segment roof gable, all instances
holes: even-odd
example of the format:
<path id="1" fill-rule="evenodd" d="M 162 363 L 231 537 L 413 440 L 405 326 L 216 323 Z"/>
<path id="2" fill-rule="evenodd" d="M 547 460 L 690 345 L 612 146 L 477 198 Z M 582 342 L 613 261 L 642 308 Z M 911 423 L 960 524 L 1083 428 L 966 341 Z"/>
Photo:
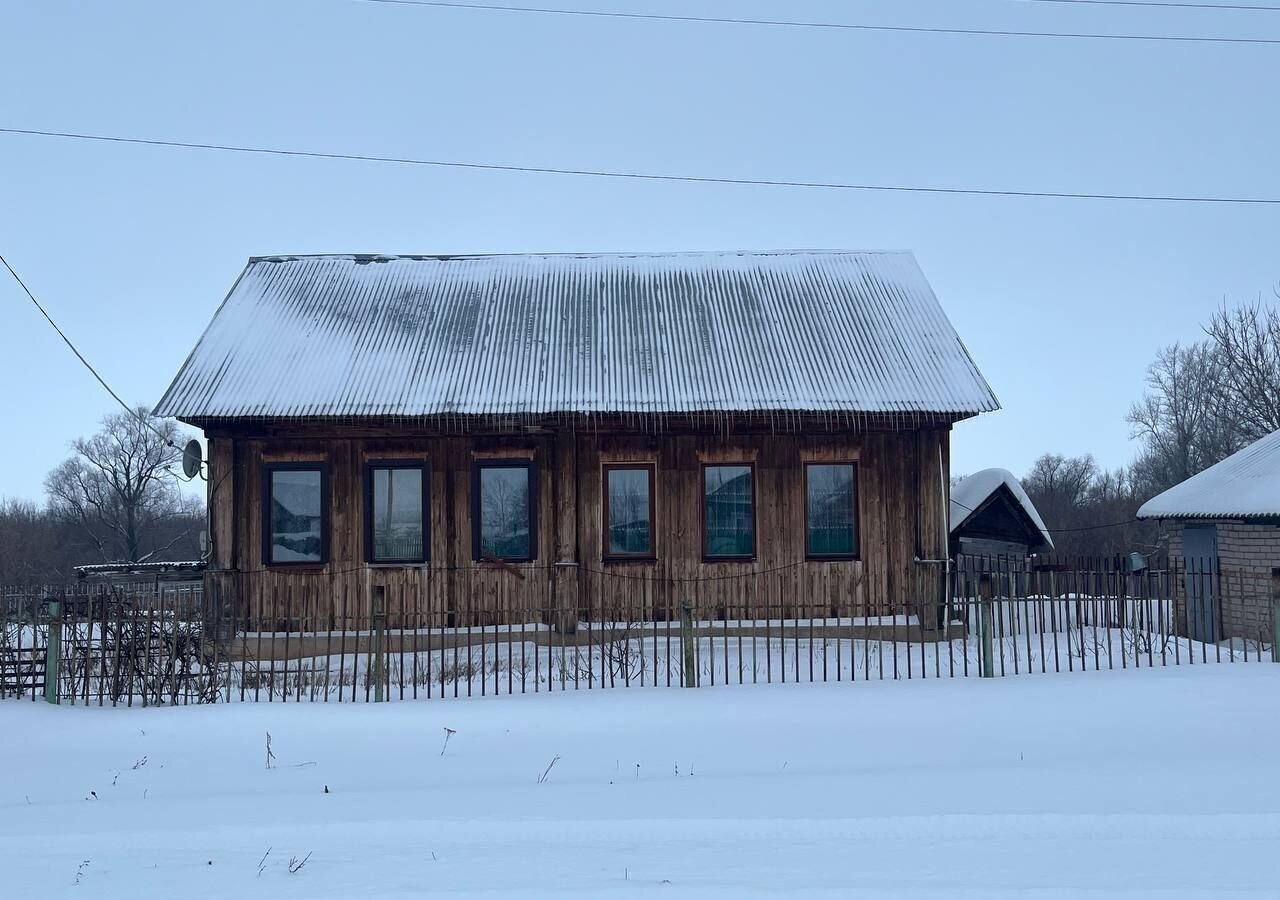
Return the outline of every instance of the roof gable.
<path id="1" fill-rule="evenodd" d="M 332 256 L 255 258 L 251 260 L 159 404 L 155 414 L 186 419 L 754 411 L 937 413 L 959 418 L 998 408 L 998 403 L 954 331 L 910 253 L 796 252 L 432 257 Z"/>
<path id="2" fill-rule="evenodd" d="M 950 505 L 950 533 L 954 536 L 965 535 L 1025 542 L 1031 551 L 1054 548 L 1052 538 L 1039 513 L 1017 478 L 1005 469 L 993 468 L 976 472 L 960 480 L 952 487 Z"/>

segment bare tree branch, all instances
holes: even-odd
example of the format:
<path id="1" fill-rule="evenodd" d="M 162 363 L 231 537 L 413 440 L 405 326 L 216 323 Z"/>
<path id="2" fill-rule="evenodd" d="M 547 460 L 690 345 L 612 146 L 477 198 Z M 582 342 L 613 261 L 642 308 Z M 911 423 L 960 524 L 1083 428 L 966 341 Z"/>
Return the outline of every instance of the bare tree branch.
<path id="1" fill-rule="evenodd" d="M 120 412 L 105 417 L 98 433 L 72 442 L 76 454 L 49 473 L 45 484 L 52 511 L 84 532 L 104 556 L 130 562 L 153 558 L 177 546 L 193 530 L 191 509 L 176 487 L 170 467 L 180 459 L 180 435 L 174 423 L 157 421 L 153 427 L 146 427 L 140 419 L 149 418 L 149 410 L 139 406 L 134 417 Z M 187 528 L 174 534 L 171 523 L 187 521 Z"/>
<path id="2" fill-rule="evenodd" d="M 1221 398 L 1231 411 L 1246 442 L 1256 440 L 1280 428 L 1280 309 L 1263 307 L 1260 301 L 1230 310 L 1224 305 L 1215 315 L 1205 330 L 1222 362 L 1225 376 L 1221 383 Z"/>

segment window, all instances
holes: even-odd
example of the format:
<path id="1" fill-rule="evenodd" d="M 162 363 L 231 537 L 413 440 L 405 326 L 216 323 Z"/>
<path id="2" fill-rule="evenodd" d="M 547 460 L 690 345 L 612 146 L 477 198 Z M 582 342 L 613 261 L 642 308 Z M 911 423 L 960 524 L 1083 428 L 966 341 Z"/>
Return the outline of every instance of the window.
<path id="1" fill-rule="evenodd" d="M 856 558 L 858 554 L 856 463 L 812 463 L 806 465 L 806 555 L 812 558 Z"/>
<path id="2" fill-rule="evenodd" d="M 328 467 L 321 463 L 269 464 L 265 470 L 264 501 L 264 561 L 270 565 L 316 565 L 328 562 Z"/>
<path id="3" fill-rule="evenodd" d="M 536 558 L 536 548 L 534 470 L 532 462 L 495 460 L 475 464 L 473 468 L 472 493 L 473 554 L 475 559 L 495 558 L 510 561 L 529 561 Z"/>
<path id="4" fill-rule="evenodd" d="M 754 501 L 754 467 L 750 464 L 730 465 L 703 465 L 704 508 L 704 557 L 711 559 L 751 559 L 755 556 Z"/>
<path id="5" fill-rule="evenodd" d="M 651 464 L 608 464 L 603 467 L 604 490 L 603 495 L 604 539 L 603 555 L 607 558 L 637 558 L 652 559 L 655 555 L 652 521 L 654 506 L 655 467 Z"/>
<path id="6" fill-rule="evenodd" d="M 427 561 L 429 542 L 429 471 L 422 461 L 373 461 L 365 466 L 365 534 L 366 560 L 375 563 L 420 563 Z"/>

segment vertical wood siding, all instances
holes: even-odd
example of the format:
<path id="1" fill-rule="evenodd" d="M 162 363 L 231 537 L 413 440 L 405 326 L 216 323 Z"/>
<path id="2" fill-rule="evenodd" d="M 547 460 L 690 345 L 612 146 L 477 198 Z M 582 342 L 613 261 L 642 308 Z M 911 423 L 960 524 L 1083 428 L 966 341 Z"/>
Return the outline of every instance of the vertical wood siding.
<path id="1" fill-rule="evenodd" d="M 576 619 L 622 621 L 676 616 L 684 599 L 695 603 L 700 618 L 733 620 L 746 603 L 773 606 L 778 617 L 920 613 L 915 604 L 937 600 L 943 570 L 938 565 L 916 562 L 944 557 L 950 430 L 940 427 L 909 431 L 881 431 L 813 436 L 790 434 L 630 436 L 586 433 L 511 437 L 214 437 L 210 439 L 211 584 L 240 621 L 255 623 L 306 616 L 314 629 L 350 627 L 370 617 L 375 587 L 385 589 L 389 627 L 491 626 L 526 620 L 530 609 L 543 621 L 570 627 Z M 422 459 L 430 464 L 430 561 L 424 566 L 372 566 L 364 563 L 362 469 L 366 459 Z M 268 462 L 323 460 L 330 466 L 330 558 L 324 566 L 271 568 L 262 559 L 263 466 Z M 537 480 L 537 559 L 525 565 L 472 562 L 471 467 L 477 457 L 503 454 L 533 456 Z M 707 460 L 755 462 L 757 558 L 750 561 L 703 561 L 701 464 Z M 812 561 L 805 560 L 805 460 L 858 460 L 858 560 Z M 605 561 L 602 557 L 602 465 L 622 461 L 656 462 L 656 505 L 652 511 L 656 561 Z M 423 598 L 405 607 L 427 609 L 429 621 L 399 621 L 401 596 Z"/>

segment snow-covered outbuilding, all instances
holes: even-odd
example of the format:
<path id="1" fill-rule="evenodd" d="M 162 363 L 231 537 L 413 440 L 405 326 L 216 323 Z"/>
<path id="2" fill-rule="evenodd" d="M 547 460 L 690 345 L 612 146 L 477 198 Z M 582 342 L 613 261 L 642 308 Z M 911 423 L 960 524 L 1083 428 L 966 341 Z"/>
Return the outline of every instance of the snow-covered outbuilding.
<path id="1" fill-rule="evenodd" d="M 953 423 L 999 407 L 910 252 L 789 251 L 644 254 L 533 254 L 474 256 L 325 255 L 252 258 L 155 410 L 203 429 L 207 438 L 211 551 L 206 586 L 242 622 L 278 622 L 277 604 L 311 603 L 310 611 L 366 622 L 379 595 L 412 605 L 421 623 L 503 624 L 535 611 L 570 626 L 591 616 L 676 615 L 686 599 L 707 619 L 741 609 L 748 584 L 780 612 L 815 617 L 913 612 L 939 596 L 946 548 L 950 437 Z"/>
<path id="2" fill-rule="evenodd" d="M 1275 580 L 1280 577 L 1280 431 L 1276 431 L 1149 500 L 1138 510 L 1138 518 L 1161 520 L 1168 541 L 1170 557 L 1184 567 L 1188 573 L 1189 622 L 1193 637 L 1212 640 L 1222 637 L 1255 639 L 1269 630 L 1269 599 Z M 1230 579 L 1230 589 L 1217 598 L 1218 582 L 1223 577 Z"/>
<path id="3" fill-rule="evenodd" d="M 1017 478 L 1005 468 L 988 468 L 959 479 L 951 488 L 949 520 L 950 546 L 951 555 L 1020 558 L 1053 549 L 1053 540 L 1040 514 Z"/>

